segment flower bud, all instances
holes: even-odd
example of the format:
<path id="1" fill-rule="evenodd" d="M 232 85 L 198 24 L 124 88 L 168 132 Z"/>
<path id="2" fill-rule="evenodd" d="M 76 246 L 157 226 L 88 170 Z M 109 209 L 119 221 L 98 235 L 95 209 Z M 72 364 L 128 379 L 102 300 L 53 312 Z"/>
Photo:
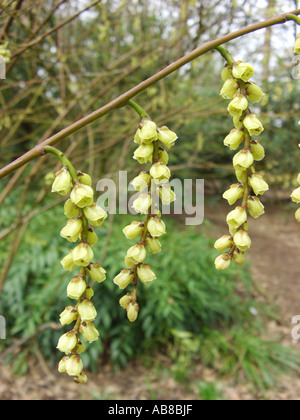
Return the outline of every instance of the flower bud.
<path id="1" fill-rule="evenodd" d="M 94 291 L 91 286 L 87 286 L 85 294 L 85 297 L 89 300 L 91 300 L 92 299 L 94 295 Z"/>
<path id="2" fill-rule="evenodd" d="M 126 267 L 131 269 L 131 268 L 135 267 L 137 263 L 133 259 L 128 257 L 129 256 L 125 256 L 125 265 Z"/>
<path id="3" fill-rule="evenodd" d="M 135 178 L 131 182 L 136 191 L 144 191 L 151 183 L 151 177 L 149 173 L 145 171 L 143 171 Z"/>
<path id="4" fill-rule="evenodd" d="M 295 217 L 298 223 L 300 223 L 300 208 L 298 208 L 295 214 Z"/>
<path id="5" fill-rule="evenodd" d="M 140 144 L 149 144 L 158 139 L 157 127 L 155 123 L 147 118 L 143 118 L 140 124 L 134 139 L 135 143 Z"/>
<path id="6" fill-rule="evenodd" d="M 91 206 L 93 203 L 94 192 L 92 188 L 90 186 L 79 183 L 76 183 L 73 188 L 71 192 L 70 198 L 73 203 L 80 208 L 85 208 L 83 207 Z"/>
<path id="7" fill-rule="evenodd" d="M 61 230 L 60 235 L 62 237 L 66 239 L 70 242 L 77 242 L 77 241 L 82 230 L 82 221 L 81 217 L 76 219 L 69 219 L 66 226 Z"/>
<path id="8" fill-rule="evenodd" d="M 67 168 L 65 167 L 54 175 L 56 175 L 56 176 L 54 181 L 52 185 L 52 192 L 56 192 L 61 195 L 66 195 L 70 193 L 73 184 L 72 183 L 72 178 Z"/>
<path id="9" fill-rule="evenodd" d="M 244 224 L 247 220 L 247 213 L 245 209 L 239 206 L 237 207 L 227 215 L 227 219 L 226 219 L 229 226 L 232 226 L 233 228 L 237 228 Z"/>
<path id="10" fill-rule="evenodd" d="M 106 211 L 102 209 L 102 208 L 95 203 L 91 204 L 93 205 L 84 208 L 83 211 L 85 216 L 93 226 L 97 226 L 98 227 L 102 225 L 104 221 L 107 217 L 107 215 Z"/>
<path id="11" fill-rule="evenodd" d="M 240 229 L 242 230 L 238 230 L 234 235 L 234 242 L 240 251 L 245 251 L 249 249 L 251 245 L 251 240 L 249 235 L 247 231 Z"/>
<path id="12" fill-rule="evenodd" d="M 300 174 L 299 172 L 297 179 L 297 182 L 300 186 Z"/>
<path id="13" fill-rule="evenodd" d="M 300 187 L 296 189 L 295 189 L 291 195 L 292 201 L 296 203 L 300 203 Z"/>
<path id="14" fill-rule="evenodd" d="M 244 130 L 238 129 L 234 129 L 230 131 L 230 132 L 226 137 L 224 140 L 224 145 L 229 147 L 232 150 L 236 150 L 245 139 Z"/>
<path id="15" fill-rule="evenodd" d="M 220 95 L 225 99 L 232 99 L 237 93 L 239 89 L 239 84 L 236 79 L 235 80 L 232 76 L 231 78 L 227 79 L 224 84 L 220 92 Z"/>
<path id="16" fill-rule="evenodd" d="M 123 290 L 124 289 L 132 282 L 134 278 L 134 274 L 129 270 L 124 269 L 114 278 L 114 282 L 119 288 Z"/>
<path id="17" fill-rule="evenodd" d="M 125 309 L 127 309 L 129 304 L 131 303 L 132 299 L 132 294 L 130 293 L 128 293 L 122 297 L 119 301 L 120 306 Z"/>
<path id="18" fill-rule="evenodd" d="M 253 82 L 247 82 L 245 86 L 246 93 L 249 100 L 254 103 L 260 102 L 265 95 L 259 86 L 257 85 Z"/>
<path id="19" fill-rule="evenodd" d="M 97 314 L 97 312 L 92 301 L 88 300 L 89 299 L 85 299 L 79 303 L 78 306 L 78 312 L 82 320 L 82 321 L 89 322 L 87 321 L 92 321 L 96 318 Z"/>
<path id="20" fill-rule="evenodd" d="M 237 179 L 240 183 L 244 183 L 247 179 L 248 173 L 247 175 L 247 170 L 244 168 L 239 166 L 234 168 L 235 170 L 235 174 Z"/>
<path id="21" fill-rule="evenodd" d="M 219 256 L 215 259 L 215 268 L 220 271 L 228 269 L 231 263 L 231 257 L 229 254 L 225 253 Z"/>
<path id="22" fill-rule="evenodd" d="M 58 371 L 61 373 L 66 373 L 66 363 L 69 358 L 69 356 L 64 356 L 60 361 L 58 365 Z"/>
<path id="23" fill-rule="evenodd" d="M 164 222 L 157 216 L 153 216 L 155 217 L 150 217 L 149 222 L 148 220 L 147 228 L 149 232 L 152 237 L 159 237 L 165 234 L 166 232 L 166 226 Z"/>
<path id="24" fill-rule="evenodd" d="M 157 159 L 158 161 L 163 163 L 164 165 L 168 165 L 169 160 L 169 156 L 167 152 L 161 147 L 159 147 L 159 149 Z M 153 160 L 153 157 L 151 157 L 150 161 L 152 164 Z"/>
<path id="25" fill-rule="evenodd" d="M 169 168 L 161 162 L 158 162 L 153 164 L 150 170 L 150 174 L 155 181 L 155 183 L 162 183 L 167 182 L 170 178 L 171 174 Z"/>
<path id="26" fill-rule="evenodd" d="M 170 186 L 170 185 L 165 184 L 167 185 L 162 185 L 159 190 L 159 195 L 161 200 L 164 205 L 169 205 L 176 200 L 176 196 L 174 192 L 172 190 Z"/>
<path id="27" fill-rule="evenodd" d="M 237 115 L 233 117 L 233 122 L 236 129 L 240 129 L 244 127 L 243 122 L 243 120 L 242 116 Z"/>
<path id="28" fill-rule="evenodd" d="M 86 341 L 90 343 L 95 341 L 98 339 L 99 335 L 99 333 L 92 322 L 82 322 L 79 330 L 80 332 L 83 336 Z"/>
<path id="29" fill-rule="evenodd" d="M 138 264 L 137 271 L 138 277 L 139 277 L 142 283 L 147 284 L 153 281 L 156 277 L 155 273 L 153 272 L 148 264 L 140 264 L 139 266 Z"/>
<path id="30" fill-rule="evenodd" d="M 123 231 L 124 234 L 127 239 L 133 239 L 137 237 L 142 235 L 144 230 L 144 225 L 137 221 L 133 221 L 132 223 L 124 228 Z"/>
<path id="31" fill-rule="evenodd" d="M 85 346 L 79 339 L 77 345 L 74 349 L 73 352 L 79 354 L 83 353 L 85 350 Z"/>
<path id="32" fill-rule="evenodd" d="M 86 374 L 83 372 L 81 372 L 80 375 L 76 375 L 74 378 L 74 382 L 77 384 L 83 385 L 87 383 L 88 379 Z"/>
<path id="33" fill-rule="evenodd" d="M 106 270 L 97 263 L 93 263 L 87 266 L 87 275 L 92 278 L 92 280 L 98 283 L 99 283 L 103 282 L 106 278 Z"/>
<path id="34" fill-rule="evenodd" d="M 132 206 L 134 210 L 138 213 L 143 214 L 148 214 L 149 210 L 150 206 L 151 208 L 152 200 L 151 195 L 147 194 L 140 194 L 137 199 L 133 202 Z"/>
<path id="35" fill-rule="evenodd" d="M 67 296 L 72 299 L 78 300 L 83 294 L 85 292 L 86 288 L 87 287 L 86 282 L 83 277 L 79 276 L 72 278 L 67 287 Z"/>
<path id="36" fill-rule="evenodd" d="M 242 252 L 237 248 L 236 248 L 233 253 L 233 258 L 234 262 L 238 265 L 243 265 L 245 262 L 245 256 L 243 252 Z"/>
<path id="37" fill-rule="evenodd" d="M 228 110 L 231 116 L 241 116 L 243 113 L 248 107 L 248 102 L 247 98 L 243 95 L 241 94 L 237 94 L 228 105 Z"/>
<path id="38" fill-rule="evenodd" d="M 249 184 L 252 188 L 256 196 L 257 195 L 261 195 L 265 192 L 269 190 L 269 186 L 268 185 L 265 181 L 261 175 L 257 174 L 252 174 L 249 178 Z"/>
<path id="39" fill-rule="evenodd" d="M 86 185 L 90 187 L 92 186 L 92 180 L 89 174 L 83 173 L 79 171 L 77 171 L 78 175 L 79 182 L 82 184 Z"/>
<path id="40" fill-rule="evenodd" d="M 72 331 L 66 333 L 61 336 L 58 342 L 57 349 L 58 349 L 62 352 L 68 354 L 70 354 L 74 348 L 77 344 L 77 335 Z"/>
<path id="41" fill-rule="evenodd" d="M 300 34 L 298 34 L 296 38 L 296 40 L 294 46 L 294 53 L 300 55 Z"/>
<path id="42" fill-rule="evenodd" d="M 165 126 L 158 129 L 158 140 L 163 143 L 166 147 L 171 148 L 175 143 L 178 138 L 178 137 L 175 132 L 171 131 L 168 127 Z"/>
<path id="43" fill-rule="evenodd" d="M 216 241 L 214 245 L 215 249 L 219 251 L 223 251 L 227 249 L 232 247 L 233 243 L 233 237 L 230 235 L 224 235 Z"/>
<path id="44" fill-rule="evenodd" d="M 243 197 L 244 193 L 244 188 L 242 184 L 234 184 L 230 186 L 230 188 L 226 191 L 224 192 L 223 197 L 223 198 L 227 200 L 229 205 L 233 205 L 237 200 Z"/>
<path id="45" fill-rule="evenodd" d="M 243 169 L 247 169 L 252 166 L 253 162 L 254 164 L 254 159 L 252 154 L 250 150 L 246 149 L 241 149 L 233 158 L 233 165 L 234 167 L 238 167 Z"/>
<path id="46" fill-rule="evenodd" d="M 136 303 L 130 302 L 127 308 L 127 316 L 130 322 L 134 322 L 137 318 L 139 310 L 139 305 Z"/>
<path id="47" fill-rule="evenodd" d="M 250 114 L 244 118 L 243 123 L 246 128 L 251 136 L 260 135 L 264 129 L 264 128 L 261 122 L 258 117 L 254 114 Z"/>
<path id="48" fill-rule="evenodd" d="M 132 247 L 128 249 L 127 254 L 126 256 L 135 264 L 137 264 L 143 262 L 146 257 L 146 252 L 145 248 L 143 244 L 137 244 Z"/>
<path id="49" fill-rule="evenodd" d="M 133 158 L 139 162 L 141 164 L 145 164 L 150 161 L 153 157 L 154 147 L 152 143 L 148 144 L 142 144 L 135 150 Z"/>
<path id="50" fill-rule="evenodd" d="M 60 323 L 63 325 L 68 325 L 77 320 L 78 314 L 77 309 L 71 306 L 67 306 L 64 311 L 60 314 Z"/>
<path id="51" fill-rule="evenodd" d="M 83 369 L 83 363 L 79 355 L 71 355 L 68 359 L 66 363 L 66 371 L 69 376 L 75 376 L 80 375 Z"/>
<path id="52" fill-rule="evenodd" d="M 61 261 L 61 264 L 64 269 L 68 271 L 72 271 L 76 266 L 73 259 L 73 253 L 71 250 L 68 255 L 64 257 Z"/>
<path id="53" fill-rule="evenodd" d="M 250 145 L 250 149 L 252 154 L 255 161 L 260 161 L 264 159 L 265 155 L 265 151 L 259 140 L 252 140 Z"/>
<path id="54" fill-rule="evenodd" d="M 86 239 L 90 246 L 92 247 L 98 242 L 98 238 L 96 233 L 95 233 L 91 227 L 90 226 L 87 232 L 87 236 Z M 81 236 L 80 234 L 80 238 L 81 240 Z"/>
<path id="55" fill-rule="evenodd" d="M 250 214 L 253 218 L 257 218 L 259 217 L 265 213 L 263 204 L 260 202 L 259 198 L 255 196 L 256 197 L 249 196 L 247 203 L 247 208 Z"/>
<path id="56" fill-rule="evenodd" d="M 94 252 L 90 246 L 87 242 L 81 242 L 74 248 L 73 253 L 73 258 L 74 264 L 78 266 L 87 267 L 91 262 L 94 256 Z"/>
<path id="57" fill-rule="evenodd" d="M 77 218 L 79 215 L 80 211 L 78 207 L 70 200 L 72 199 L 68 199 L 65 204 L 64 207 L 64 214 L 65 214 L 67 218 Z"/>
<path id="58" fill-rule="evenodd" d="M 147 237 L 146 242 L 146 244 L 148 248 L 151 253 L 156 254 L 161 252 L 161 245 L 158 239 L 156 238 L 151 237 Z"/>
<path id="59" fill-rule="evenodd" d="M 237 79 L 241 79 L 245 82 L 246 82 L 251 78 L 254 76 L 254 69 L 250 64 L 242 62 L 243 61 L 239 61 L 235 63 L 234 63 L 232 71 L 233 77 L 235 77 Z"/>

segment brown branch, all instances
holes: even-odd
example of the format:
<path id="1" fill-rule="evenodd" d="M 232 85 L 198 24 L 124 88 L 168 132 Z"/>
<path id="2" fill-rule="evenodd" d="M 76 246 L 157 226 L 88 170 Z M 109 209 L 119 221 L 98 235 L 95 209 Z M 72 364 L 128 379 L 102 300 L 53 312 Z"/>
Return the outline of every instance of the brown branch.
<path id="1" fill-rule="evenodd" d="M 21 8 L 23 1 L 24 0 L 18 0 L 15 7 L 14 11 L 8 18 L 2 29 L 0 37 L 0 41 L 4 40 L 5 39 L 10 28 L 12 24 L 15 17 L 16 12 Z"/>
<path id="2" fill-rule="evenodd" d="M 120 108 L 126 105 L 128 101 L 151 86 L 174 72 L 188 63 L 203 55 L 221 45 L 225 43 L 238 38 L 242 36 L 270 26 L 281 24 L 291 20 L 290 15 L 300 16 L 300 8 L 293 11 L 270 18 L 235 31 L 212 41 L 209 41 L 182 57 L 144 81 L 134 87 L 107 104 L 52 136 L 36 146 L 32 149 L 23 155 L 0 170 L 0 179 L 34 159 L 43 155 L 43 148 L 48 145 L 55 145 L 70 135 L 76 132 L 87 125 L 108 114 L 113 110 Z"/>

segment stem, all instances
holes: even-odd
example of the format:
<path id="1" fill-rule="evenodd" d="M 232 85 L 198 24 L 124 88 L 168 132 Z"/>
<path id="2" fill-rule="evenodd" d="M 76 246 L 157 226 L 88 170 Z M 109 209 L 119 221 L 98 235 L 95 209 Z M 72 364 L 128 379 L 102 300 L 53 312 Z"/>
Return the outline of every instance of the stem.
<path id="1" fill-rule="evenodd" d="M 197 58 L 220 46 L 225 43 L 261 29 L 280 24 L 283 24 L 290 20 L 296 21 L 296 15 L 300 15 L 300 8 L 293 11 L 270 18 L 243 28 L 211 41 L 205 43 L 191 52 L 187 54 L 145 80 L 107 104 L 52 136 L 45 140 L 23 155 L 0 170 L 0 179 L 36 158 L 43 156 L 43 150 L 45 146 L 52 146 L 89 124 L 106 115 L 113 110 L 120 108 L 128 104 L 131 99 L 151 86 Z"/>
<path id="2" fill-rule="evenodd" d="M 286 16 L 286 20 L 288 21 L 292 21 L 291 20 L 295 22 L 296 24 L 300 25 L 300 18 L 298 17 L 294 14 L 287 14 Z"/>
<path id="3" fill-rule="evenodd" d="M 235 61 L 234 59 L 228 51 L 229 50 L 225 49 L 223 46 L 219 46 L 215 48 L 223 57 L 227 62 L 230 68 L 231 67 L 232 67 Z"/>
<path id="4" fill-rule="evenodd" d="M 43 149 L 44 153 L 50 153 L 54 155 L 60 160 L 63 165 L 63 166 L 67 167 L 70 173 L 74 183 L 78 182 L 78 177 L 77 172 L 69 160 L 65 155 L 64 153 L 57 149 L 51 146 L 45 146 Z"/>
<path id="5" fill-rule="evenodd" d="M 146 118 L 150 119 L 151 120 L 150 116 L 147 114 L 145 110 L 134 101 L 133 100 L 129 100 L 128 103 L 128 105 L 132 107 L 139 115 L 141 119 Z"/>

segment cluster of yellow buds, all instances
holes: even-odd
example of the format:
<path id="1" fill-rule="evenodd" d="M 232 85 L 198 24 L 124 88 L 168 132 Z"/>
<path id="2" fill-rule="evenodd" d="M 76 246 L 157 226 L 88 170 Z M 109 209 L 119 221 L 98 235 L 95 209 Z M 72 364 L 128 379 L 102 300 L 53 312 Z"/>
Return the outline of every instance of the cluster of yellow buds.
<path id="1" fill-rule="evenodd" d="M 9 63 L 11 58 L 11 52 L 8 47 L 8 42 L 4 42 L 6 43 L 0 43 L 0 57 L 3 57 L 5 63 Z"/>
<path id="2" fill-rule="evenodd" d="M 78 266 L 79 270 L 78 275 L 72 278 L 67 287 L 67 296 L 71 299 L 76 301 L 75 305 L 66 307 L 60 315 L 60 321 L 62 325 L 68 325 L 75 322 L 74 328 L 61 336 L 58 343 L 57 348 L 65 354 L 59 364 L 58 370 L 62 373 L 66 373 L 70 376 L 74 377 L 74 381 L 79 384 L 84 384 L 88 381 L 83 369 L 83 365 L 80 355 L 86 348 L 79 338 L 80 333 L 86 341 L 90 343 L 98 339 L 99 333 L 92 322 L 96 319 L 97 312 L 92 301 L 94 293 L 92 286 L 94 282 L 100 283 L 106 279 L 106 271 L 98 264 L 92 261 L 94 257 L 93 247 L 98 239 L 93 227 L 101 226 L 107 216 L 106 212 L 94 202 L 94 194 L 91 177 L 87 174 L 77 171 L 72 175 L 67 167 L 63 167 L 56 175 L 52 187 L 52 191 L 64 196 L 69 195 L 64 207 L 64 213 L 68 219 L 66 226 L 61 230 L 60 235 L 71 243 L 79 242 L 76 246 L 61 262 L 64 269 L 70 272 Z M 87 278 L 89 276 L 91 280 L 88 285 Z"/>
<path id="3" fill-rule="evenodd" d="M 238 61 L 224 67 L 222 74 L 223 86 L 219 95 L 226 99 L 231 99 L 227 109 L 233 119 L 234 127 L 224 140 L 224 144 L 232 150 L 236 150 L 243 145 L 233 158 L 233 164 L 238 182 L 234 184 L 222 195 L 231 206 L 241 199 L 241 204 L 227 215 L 227 223 L 229 227 L 229 235 L 224 235 L 215 242 L 215 248 L 219 251 L 224 253 L 216 258 L 215 263 L 216 270 L 228 269 L 233 259 L 236 264 L 243 264 L 245 259 L 244 253 L 251 247 L 251 241 L 248 231 L 248 212 L 254 219 L 264 214 L 264 207 L 258 196 L 262 195 L 269 189 L 268 185 L 261 175 L 255 172 L 254 161 L 261 161 L 265 155 L 264 149 L 260 142 L 255 137 L 260 135 L 264 129 L 259 117 L 249 110 L 249 101 L 257 103 L 265 96 L 260 87 L 250 80 L 254 75 L 254 69 L 250 64 Z"/>
<path id="4" fill-rule="evenodd" d="M 171 148 L 177 139 L 177 135 L 166 127 L 158 128 L 156 124 L 148 118 L 143 118 L 139 126 L 135 136 L 134 141 L 138 146 L 134 153 L 133 158 L 141 164 L 151 163 L 150 171 L 142 171 L 131 183 L 139 194 L 133 203 L 133 207 L 136 212 L 140 214 L 146 214 L 144 222 L 134 221 L 123 229 L 123 233 L 127 239 L 131 239 L 140 238 L 139 242 L 128 249 L 125 259 L 125 264 L 127 268 L 121 271 L 114 279 L 114 283 L 121 289 L 125 289 L 129 284 L 133 283 L 133 291 L 127 294 L 120 299 L 120 305 L 126 310 L 129 321 L 134 322 L 137 318 L 139 310 L 139 306 L 137 299 L 138 277 L 143 284 L 150 284 L 156 277 L 150 266 L 144 263 L 147 255 L 147 249 L 154 254 L 161 252 L 161 245 L 159 238 L 166 233 L 166 228 L 165 224 L 161 218 L 161 213 L 159 209 L 159 197 L 163 204 L 169 204 L 176 199 L 175 195 L 170 186 L 169 181 L 171 174 L 168 165 L 169 156 L 164 147 Z"/>

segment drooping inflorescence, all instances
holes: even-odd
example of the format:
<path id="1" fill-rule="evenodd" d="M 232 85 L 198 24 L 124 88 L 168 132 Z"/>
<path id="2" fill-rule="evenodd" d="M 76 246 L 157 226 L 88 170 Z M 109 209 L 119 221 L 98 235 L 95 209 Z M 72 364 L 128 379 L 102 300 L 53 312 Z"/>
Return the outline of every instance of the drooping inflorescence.
<path id="1" fill-rule="evenodd" d="M 144 117 L 141 122 L 135 135 L 134 141 L 138 146 L 134 153 L 133 158 L 141 164 L 151 163 L 151 167 L 149 171 L 142 171 L 131 183 L 139 194 L 133 204 L 133 208 L 137 213 L 146 215 L 145 220 L 141 222 L 134 221 L 122 230 L 127 239 L 132 239 L 139 238 L 139 241 L 128 249 L 125 259 L 125 264 L 127 268 L 123 270 L 114 278 L 114 282 L 120 289 L 124 289 L 133 282 L 133 290 L 125 295 L 120 300 L 120 305 L 126 310 L 129 321 L 134 322 L 137 318 L 139 310 L 139 306 L 137 298 L 138 284 L 138 278 L 144 284 L 150 284 L 156 277 L 150 266 L 145 263 L 147 249 L 154 254 L 161 252 L 161 245 L 159 238 L 166 233 L 166 227 L 161 217 L 161 213 L 159 209 L 159 198 L 163 204 L 169 204 L 175 200 L 175 194 L 172 190 L 169 183 L 171 173 L 167 165 L 169 158 L 164 146 L 171 149 L 177 139 L 177 135 L 166 127 L 158 128 L 156 124 L 148 118 Z"/>
<path id="2" fill-rule="evenodd" d="M 86 349 L 80 338 L 80 333 L 86 341 L 90 343 L 98 339 L 99 333 L 92 322 L 96 319 L 97 312 L 92 302 L 94 292 L 92 286 L 94 282 L 100 283 L 106 279 L 106 272 L 98 263 L 92 262 L 94 257 L 93 247 L 98 239 L 93 227 L 101 226 L 107 216 L 106 212 L 94 202 L 94 194 L 91 177 L 87 174 L 75 170 L 69 163 L 56 174 L 52 187 L 52 191 L 64 196 L 70 194 L 64 206 L 64 213 L 68 219 L 67 223 L 59 234 L 68 241 L 77 244 L 61 262 L 64 269 L 72 272 L 75 268 L 79 268 L 79 273 L 71 279 L 67 287 L 67 296 L 77 302 L 73 305 L 68 305 L 60 315 L 60 321 L 63 326 L 75 323 L 74 327 L 60 337 L 57 347 L 65 355 L 60 362 L 58 368 L 59 372 L 73 376 L 76 383 L 83 384 L 87 382 L 87 378 L 83 370 L 83 365 L 80 354 Z M 64 156 L 58 151 L 49 147 L 45 151 Z M 67 159 L 63 157 L 62 161 Z M 87 278 L 91 279 L 89 283 Z"/>
<path id="3" fill-rule="evenodd" d="M 264 94 L 259 86 L 250 80 L 254 75 L 254 69 L 250 64 L 233 60 L 222 70 L 222 79 L 224 83 L 220 93 L 223 98 L 230 99 L 228 111 L 233 119 L 234 127 L 224 140 L 224 144 L 232 150 L 241 149 L 233 156 L 233 164 L 237 180 L 222 196 L 231 206 L 241 200 L 240 204 L 226 216 L 230 234 L 220 237 L 215 243 L 215 248 L 223 253 L 215 259 L 215 266 L 217 270 L 228 269 L 233 259 L 236 264 L 243 264 L 245 259 L 244 255 L 251 245 L 251 241 L 248 231 L 248 215 L 257 218 L 264 214 L 264 207 L 259 198 L 263 194 L 269 189 L 268 185 L 261 175 L 255 171 L 254 162 L 262 160 L 266 155 L 263 147 L 257 138 L 264 129 L 260 119 L 249 109 L 249 102 L 257 103 L 263 98 Z"/>

